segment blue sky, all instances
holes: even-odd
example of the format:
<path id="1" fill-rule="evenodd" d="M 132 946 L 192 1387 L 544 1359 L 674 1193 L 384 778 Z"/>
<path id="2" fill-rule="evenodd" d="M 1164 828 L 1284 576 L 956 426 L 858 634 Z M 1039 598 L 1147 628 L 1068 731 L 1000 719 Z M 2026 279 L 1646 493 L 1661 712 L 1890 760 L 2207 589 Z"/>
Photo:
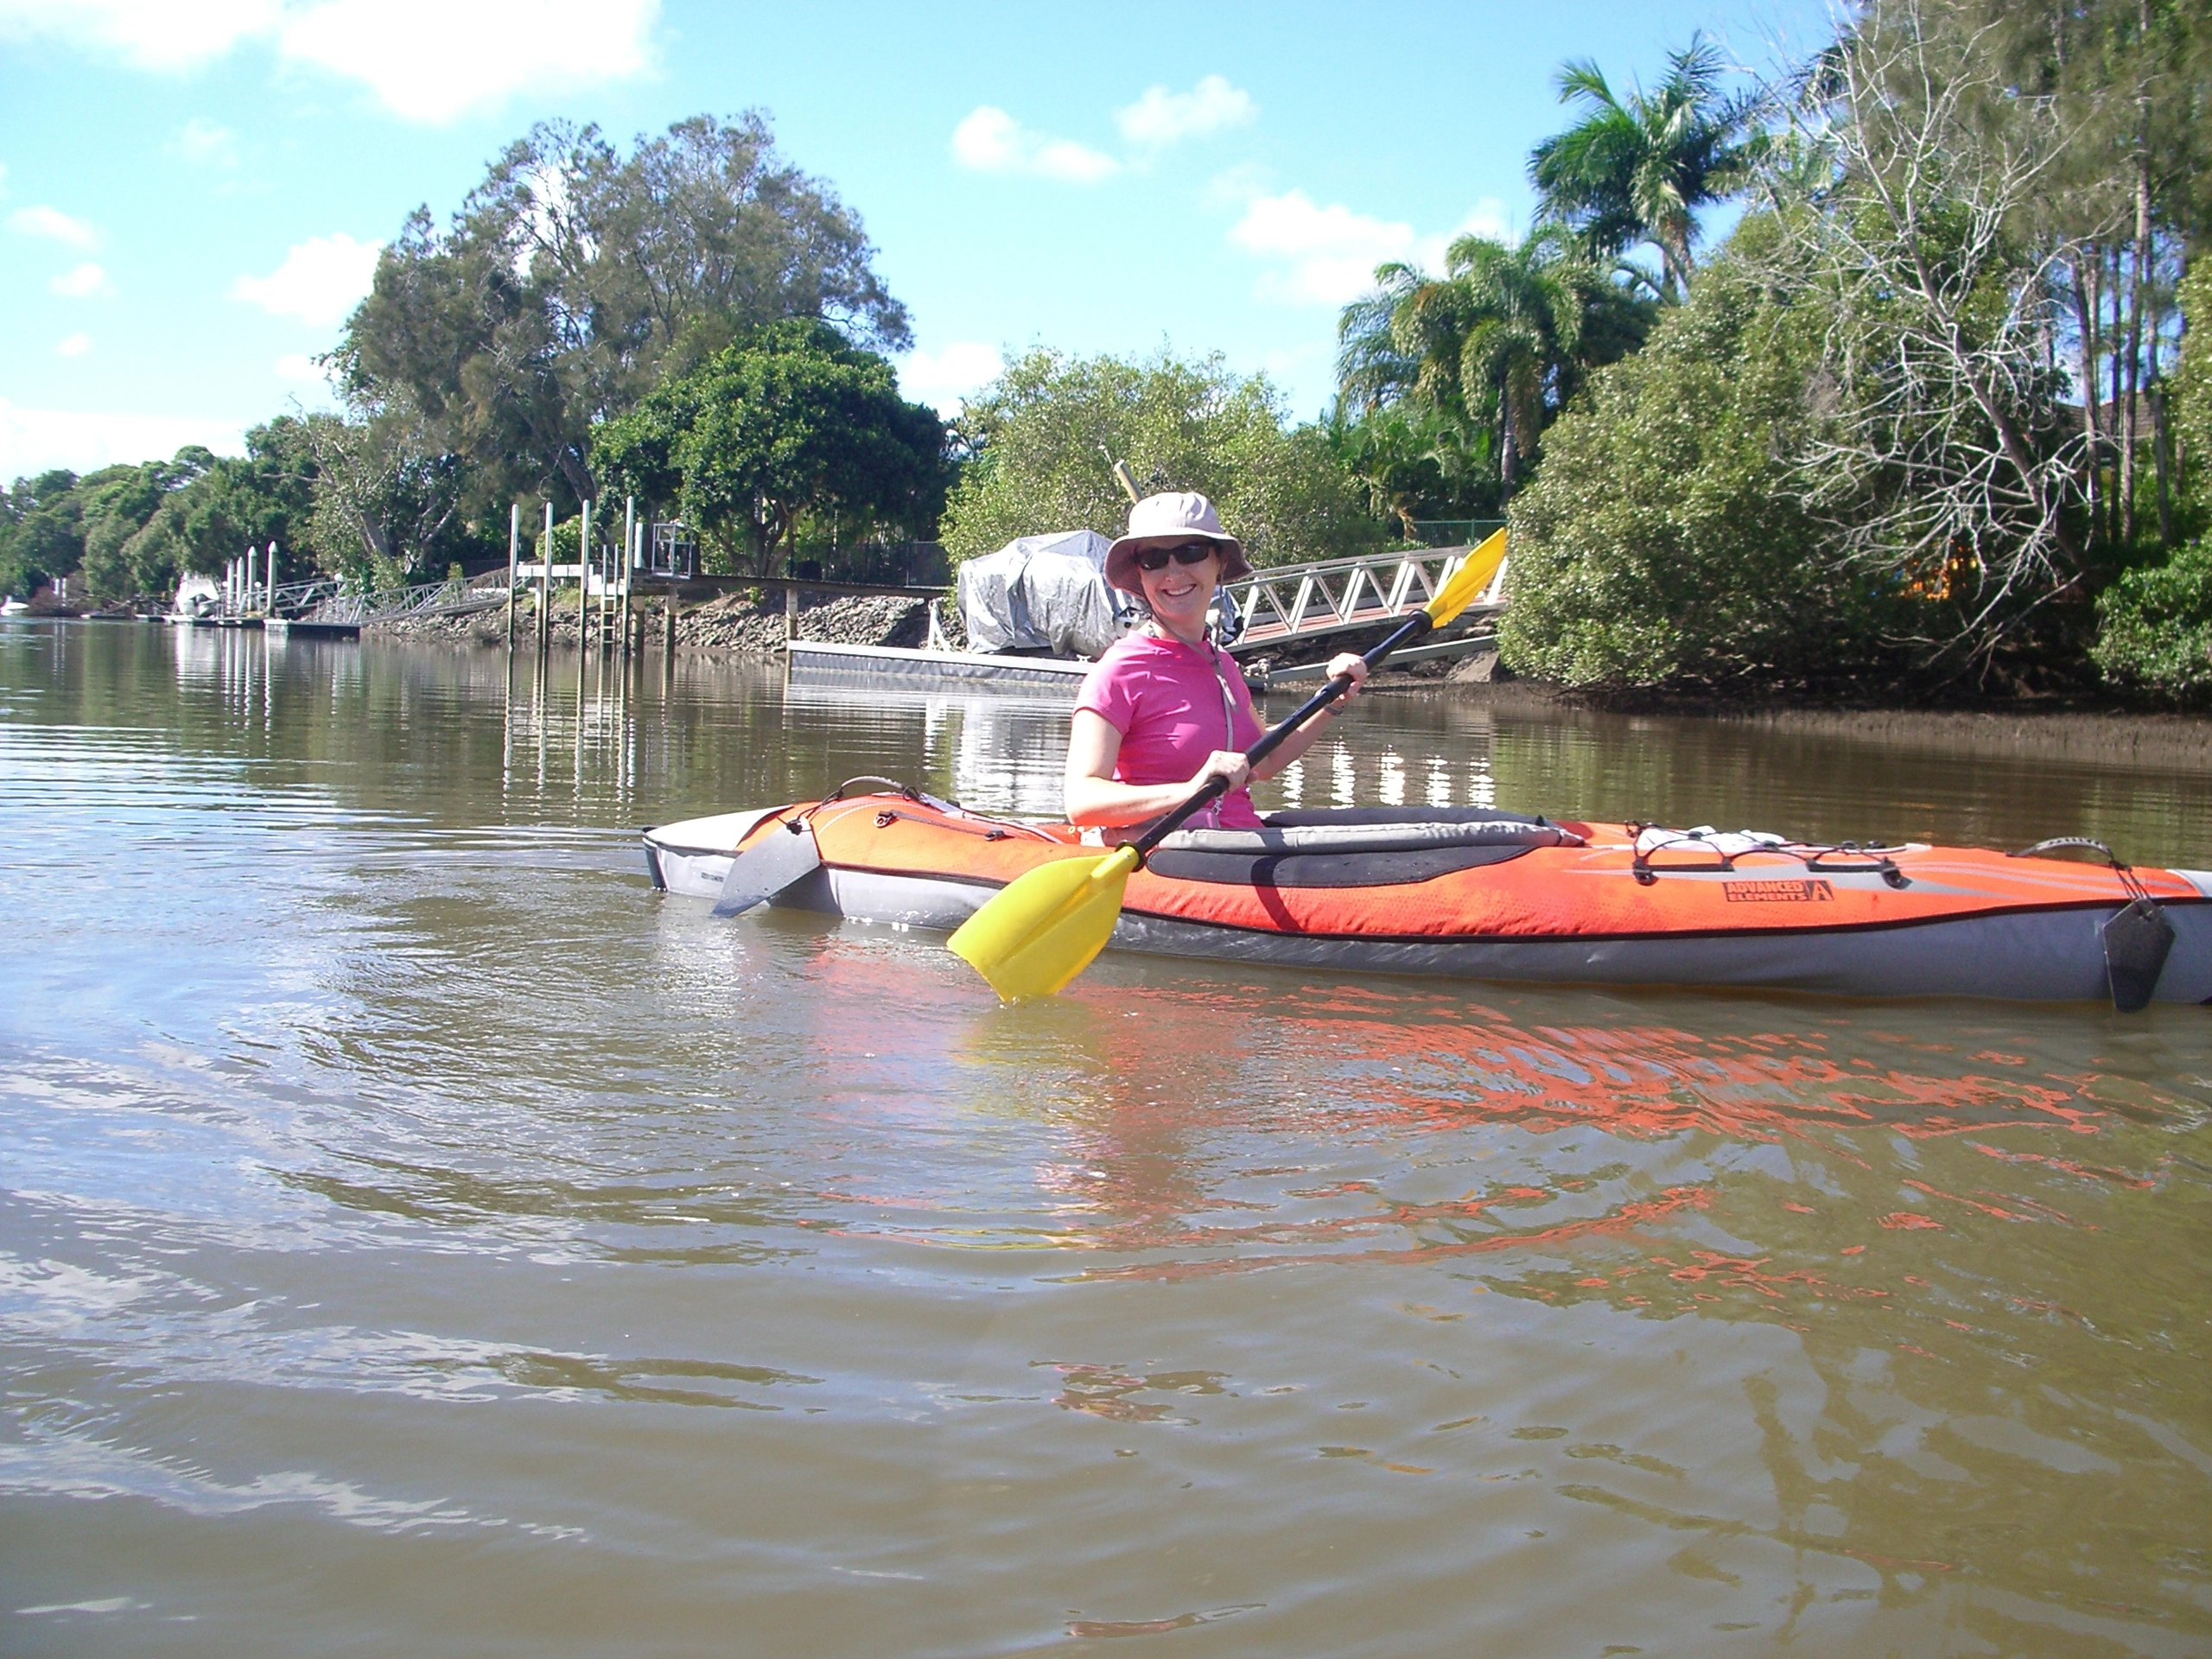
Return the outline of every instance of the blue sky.
<path id="1" fill-rule="evenodd" d="M 1564 59 L 1592 56 L 1618 88 L 1661 73 L 1664 53 L 1700 29 L 1754 67 L 1828 36 L 1825 0 L 1552 0 L 1552 3 L 1015 6 L 763 5 L 659 0 L 0 0 L 0 476 L 167 454 L 186 441 L 235 451 L 243 429 L 291 406 L 327 402 L 309 359 L 332 346 L 381 245 L 419 203 L 443 219 L 505 143 L 548 117 L 594 122 L 620 141 L 699 112 L 766 111 L 785 157 L 828 183 L 863 219 L 889 288 L 911 310 L 917 349 L 900 366 L 907 394 L 951 408 L 1007 354 L 1039 343 L 1074 353 L 1220 352 L 1240 371 L 1267 370 L 1300 417 L 1326 402 L 1336 313 L 1381 258 L 1431 263 L 1458 231 L 1522 232 L 1530 218 L 1527 151 L 1565 121 L 1551 79 Z"/>

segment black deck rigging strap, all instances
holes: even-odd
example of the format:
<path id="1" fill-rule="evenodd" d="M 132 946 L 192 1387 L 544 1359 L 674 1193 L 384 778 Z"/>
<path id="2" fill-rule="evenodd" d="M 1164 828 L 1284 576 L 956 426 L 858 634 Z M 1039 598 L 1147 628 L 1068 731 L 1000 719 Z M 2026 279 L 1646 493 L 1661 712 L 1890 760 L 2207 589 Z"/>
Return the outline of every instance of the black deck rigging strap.
<path id="1" fill-rule="evenodd" d="M 1014 830 L 993 823 L 988 829 L 982 826 L 990 821 L 938 817 L 926 817 L 896 808 L 880 809 L 874 815 L 875 826 L 882 830 L 900 820 L 923 823 L 993 841 L 1012 838 Z"/>
<path id="2" fill-rule="evenodd" d="M 1662 828 L 1651 823 L 1631 822 L 1625 825 L 1631 836 L 1631 874 L 1640 886 L 1654 885 L 1661 874 L 1693 872 L 1709 868 L 1722 873 L 1734 873 L 1737 859 L 1755 853 L 1796 859 L 1808 873 L 1824 874 L 1877 874 L 1887 886 L 1902 891 L 1911 881 L 1890 855 L 1893 849 L 1877 846 L 1863 847 L 1852 841 L 1829 845 L 1777 841 L 1730 853 L 1695 832 L 1662 831 L 1675 837 L 1647 850 L 1642 844 L 1643 832 Z M 1717 861 L 1713 866 L 1687 865 L 1652 866 L 1649 853 L 1673 851 L 1684 847 L 1711 855 Z"/>
<path id="3" fill-rule="evenodd" d="M 2092 850 L 2103 855 L 2128 897 L 2128 902 L 2102 924 L 2100 932 L 2107 964 L 2108 986 L 2116 1012 L 2133 1013 L 2144 1009 L 2152 1000 L 2176 936 L 2173 925 L 2139 876 L 2104 842 L 2087 836 L 2061 836 L 2046 839 L 2008 856 L 2023 859 L 2063 849 Z"/>
<path id="4" fill-rule="evenodd" d="M 965 816 L 964 810 L 957 802 L 938 798 L 899 780 L 868 773 L 848 779 L 825 797 L 804 809 L 789 821 L 795 832 L 798 826 L 806 823 L 825 806 L 842 801 L 856 785 L 866 785 L 880 786 L 863 791 L 868 794 L 891 793 L 913 803 L 950 814 Z"/>

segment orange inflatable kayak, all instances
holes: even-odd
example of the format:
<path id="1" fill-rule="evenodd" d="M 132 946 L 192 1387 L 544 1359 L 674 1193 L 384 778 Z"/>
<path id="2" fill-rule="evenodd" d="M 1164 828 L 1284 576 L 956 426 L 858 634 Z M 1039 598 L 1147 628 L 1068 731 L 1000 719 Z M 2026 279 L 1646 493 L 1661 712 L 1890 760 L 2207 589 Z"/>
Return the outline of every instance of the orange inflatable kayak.
<path id="1" fill-rule="evenodd" d="M 2204 1002 L 2212 999 L 2212 873 L 2124 867 L 2099 844 L 2068 838 L 2018 854 L 1927 845 L 1821 846 L 1771 835 L 1556 820 L 1475 809 L 1404 808 L 1275 812 L 1259 831 L 1189 830 L 1167 838 L 1130 879 L 1110 948 L 1349 973 L 1413 973 L 1489 980 L 1752 988 L 1880 997 L 1958 995 L 2022 1000 Z M 873 922 L 950 932 L 1007 883 L 1044 860 L 1102 856 L 1070 826 L 982 815 L 904 789 L 687 821 L 645 831 L 647 865 L 656 887 L 741 906 L 755 899 Z"/>

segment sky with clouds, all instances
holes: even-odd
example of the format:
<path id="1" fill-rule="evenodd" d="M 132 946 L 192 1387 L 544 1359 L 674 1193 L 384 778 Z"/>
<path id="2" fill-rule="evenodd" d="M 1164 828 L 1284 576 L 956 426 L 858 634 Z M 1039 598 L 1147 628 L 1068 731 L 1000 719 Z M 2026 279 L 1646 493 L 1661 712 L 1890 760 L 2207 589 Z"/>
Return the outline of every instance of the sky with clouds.
<path id="1" fill-rule="evenodd" d="M 1077 353 L 1219 352 L 1239 371 L 1266 370 L 1301 417 L 1327 401 L 1336 313 L 1384 259 L 1434 266 L 1455 234 L 1516 235 L 1529 224 L 1528 149 L 1565 121 L 1551 79 L 1563 60 L 1592 57 L 1619 88 L 1662 73 L 1664 53 L 1700 29 L 1754 67 L 1815 47 L 1829 32 L 1825 0 L 1560 0 L 1541 8 L 1516 3 L 1042 6 L 760 5 L 723 0 L 0 0 L 0 477 L 168 454 L 186 442 L 234 451 L 245 428 L 292 406 L 327 401 L 315 364 L 366 287 L 379 249 L 418 204 L 443 219 L 506 143 L 549 117 L 596 123 L 620 141 L 696 114 L 764 111 L 787 158 L 827 182 L 862 218 L 891 290 L 911 308 L 917 349 L 899 365 L 906 393 L 949 409 L 1033 343 Z"/>

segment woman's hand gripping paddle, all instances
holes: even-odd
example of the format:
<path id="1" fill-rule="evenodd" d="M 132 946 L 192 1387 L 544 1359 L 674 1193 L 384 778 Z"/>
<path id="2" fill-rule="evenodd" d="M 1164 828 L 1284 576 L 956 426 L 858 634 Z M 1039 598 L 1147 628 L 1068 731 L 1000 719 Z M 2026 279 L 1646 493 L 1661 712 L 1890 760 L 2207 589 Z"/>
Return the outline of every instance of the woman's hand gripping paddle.
<path id="1" fill-rule="evenodd" d="M 1054 994 L 1076 977 L 1103 948 L 1119 916 L 1127 880 L 1158 843 L 1229 787 L 1226 778 L 1217 775 L 1140 837 L 1098 860 L 1077 857 L 1054 860 L 1021 875 L 984 904 L 950 938 L 949 948 L 976 968 L 1005 1001 Z M 1426 606 L 1363 657 L 1370 671 L 1399 648 L 1451 622 L 1491 583 L 1505 557 L 1506 534 L 1502 529 L 1476 548 Z M 1244 753 L 1247 761 L 1256 766 L 1312 716 L 1343 694 L 1351 683 L 1349 676 L 1333 679 Z"/>

